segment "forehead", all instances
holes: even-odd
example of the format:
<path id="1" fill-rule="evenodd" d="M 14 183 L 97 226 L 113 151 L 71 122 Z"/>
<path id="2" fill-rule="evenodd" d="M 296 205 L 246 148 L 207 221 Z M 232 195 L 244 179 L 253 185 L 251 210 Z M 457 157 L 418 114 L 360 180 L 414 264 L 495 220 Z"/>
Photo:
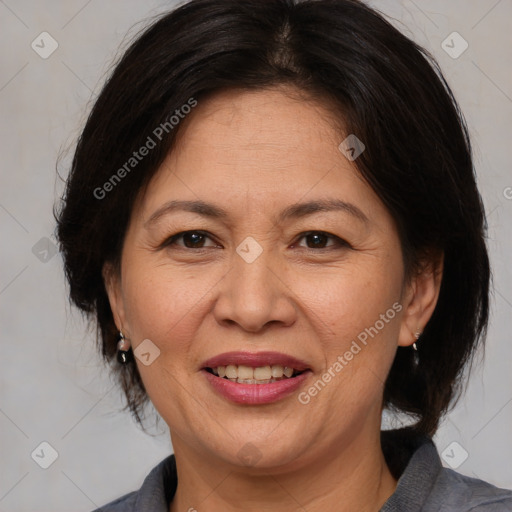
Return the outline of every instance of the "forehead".
<path id="1" fill-rule="evenodd" d="M 361 177 L 353 162 L 349 162 L 337 147 L 345 137 L 340 128 L 342 121 L 327 104 L 314 100 L 294 89 L 275 88 L 255 91 L 237 90 L 221 91 L 199 102 L 197 106 L 182 122 L 174 147 L 150 183 L 145 195 L 143 216 L 146 221 L 152 210 L 172 199 L 213 199 L 221 203 L 240 201 L 240 207 L 248 206 L 266 208 L 272 205 L 283 206 L 303 200 L 329 196 L 365 203 L 379 201 L 372 190 Z"/>
<path id="2" fill-rule="evenodd" d="M 333 109 L 325 103 L 313 99 L 304 92 L 291 87 L 281 86 L 262 90 L 247 90 L 233 89 L 217 92 L 200 102 L 197 108 L 185 120 L 177 138 L 177 152 L 185 149 L 192 144 L 204 144 L 208 149 L 225 150 L 254 151 L 263 155 L 291 148 L 300 153 L 315 151 L 322 140 L 335 145 L 340 136 L 341 117 L 333 114 Z"/>

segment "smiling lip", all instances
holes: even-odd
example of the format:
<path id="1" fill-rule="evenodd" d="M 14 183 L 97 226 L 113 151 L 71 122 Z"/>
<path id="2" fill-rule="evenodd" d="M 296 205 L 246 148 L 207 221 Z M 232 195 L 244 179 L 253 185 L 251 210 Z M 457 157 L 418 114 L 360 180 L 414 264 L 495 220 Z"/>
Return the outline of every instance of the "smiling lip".
<path id="1" fill-rule="evenodd" d="M 203 369 L 202 372 L 208 381 L 216 391 L 226 398 L 236 403 L 241 404 L 255 405 L 272 403 L 282 399 L 296 391 L 312 372 L 308 370 L 296 376 L 272 383 L 264 384 L 243 384 L 232 382 L 226 379 L 214 375 Z"/>
<path id="2" fill-rule="evenodd" d="M 240 404 L 254 405 L 271 403 L 282 399 L 296 391 L 308 377 L 312 373 L 307 364 L 297 358 L 276 352 L 261 352 L 257 353 L 243 352 L 228 352 L 209 359 L 203 363 L 201 370 L 207 380 L 215 390 L 230 401 Z M 265 384 L 246 384 L 234 382 L 210 373 L 208 369 L 228 365 L 243 365 L 255 368 L 263 366 L 280 365 L 302 372 L 296 376 Z"/>

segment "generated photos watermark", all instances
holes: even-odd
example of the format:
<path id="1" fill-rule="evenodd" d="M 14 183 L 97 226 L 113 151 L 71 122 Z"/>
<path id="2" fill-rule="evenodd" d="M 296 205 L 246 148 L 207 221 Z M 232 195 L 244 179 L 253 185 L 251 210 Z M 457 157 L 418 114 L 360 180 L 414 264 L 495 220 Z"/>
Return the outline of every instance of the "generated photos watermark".
<path id="1" fill-rule="evenodd" d="M 158 125 L 147 138 L 144 144 L 138 150 L 133 152 L 132 154 L 120 168 L 100 187 L 94 189 L 93 194 L 96 199 L 101 200 L 110 192 L 152 151 L 163 138 L 165 134 L 169 134 L 192 110 L 198 104 L 197 100 L 192 97 L 163 122 Z"/>
<path id="2" fill-rule="evenodd" d="M 309 403 L 313 397 L 317 396 L 320 391 L 348 365 L 353 359 L 367 344 L 369 336 L 373 339 L 404 307 L 396 301 L 385 313 L 380 315 L 379 319 L 371 326 L 366 328 L 357 335 L 357 341 L 353 339 L 350 348 L 341 355 L 338 355 L 335 362 L 326 370 L 316 382 L 305 391 L 301 392 L 298 396 L 298 400 L 301 404 L 305 405 Z"/>

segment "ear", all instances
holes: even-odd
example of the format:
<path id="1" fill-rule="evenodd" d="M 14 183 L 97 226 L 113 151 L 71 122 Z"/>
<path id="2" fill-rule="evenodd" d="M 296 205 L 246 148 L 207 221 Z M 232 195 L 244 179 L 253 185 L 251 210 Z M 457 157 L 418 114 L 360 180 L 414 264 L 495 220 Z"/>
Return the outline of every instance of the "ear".
<path id="1" fill-rule="evenodd" d="M 429 259 L 422 264 L 417 272 L 411 277 L 404 290 L 402 303 L 404 311 L 398 341 L 398 346 L 411 346 L 416 340 L 415 335 L 417 331 L 422 332 L 433 314 L 439 295 L 442 280 L 444 255 L 442 252 L 435 255 L 430 255 Z"/>
<path id="2" fill-rule="evenodd" d="M 123 330 L 127 328 L 125 321 L 124 303 L 122 297 L 122 293 L 120 273 L 114 266 L 112 263 L 108 262 L 104 264 L 102 271 L 103 280 L 116 326 L 118 330 Z"/>

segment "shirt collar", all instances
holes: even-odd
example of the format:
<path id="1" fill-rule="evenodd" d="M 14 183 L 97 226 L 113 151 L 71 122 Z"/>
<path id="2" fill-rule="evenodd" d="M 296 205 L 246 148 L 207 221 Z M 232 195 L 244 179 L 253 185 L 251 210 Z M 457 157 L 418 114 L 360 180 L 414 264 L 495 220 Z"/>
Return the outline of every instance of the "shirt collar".
<path id="1" fill-rule="evenodd" d="M 399 512 L 405 510 L 409 512 L 419 512 L 431 492 L 437 478 L 442 470 L 442 465 L 436 447 L 430 437 L 420 435 L 409 428 L 404 428 L 396 430 L 381 431 L 381 444 L 386 461 L 393 475 L 398 481 L 395 491 L 389 498 L 379 512 Z"/>

